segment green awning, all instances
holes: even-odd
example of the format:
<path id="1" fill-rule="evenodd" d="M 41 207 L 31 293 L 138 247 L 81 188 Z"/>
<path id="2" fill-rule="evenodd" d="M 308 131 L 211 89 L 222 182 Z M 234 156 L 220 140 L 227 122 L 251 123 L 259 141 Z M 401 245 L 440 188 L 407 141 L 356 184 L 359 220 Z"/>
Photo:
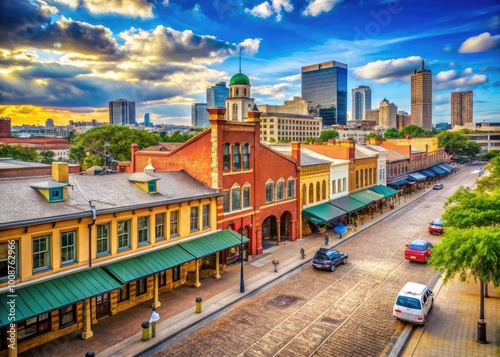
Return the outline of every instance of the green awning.
<path id="1" fill-rule="evenodd" d="M 325 223 L 345 215 L 347 214 L 347 212 L 327 202 L 324 203 L 320 204 L 302 210 L 302 213 L 305 218 L 312 217 L 324 221 Z"/>
<path id="2" fill-rule="evenodd" d="M 378 185 L 369 189 L 387 198 L 388 197 L 392 196 L 398 193 L 398 191 L 392 188 L 388 187 L 384 185 Z"/>
<path id="3" fill-rule="evenodd" d="M 196 258 L 199 258 L 210 255 L 215 253 L 241 244 L 241 242 L 245 243 L 250 242 L 248 238 L 230 229 L 217 232 L 204 237 L 189 241 L 180 243 L 178 245 L 187 251 Z"/>
<path id="4" fill-rule="evenodd" d="M 349 195 L 350 197 L 367 205 L 371 204 L 383 198 L 384 196 L 377 193 L 368 189 L 358 192 Z"/>
<path id="5" fill-rule="evenodd" d="M 124 284 L 129 282 L 135 280 L 155 274 L 161 271 L 169 269 L 195 259 L 195 257 L 178 245 L 172 246 L 131 258 L 126 259 L 110 264 L 106 265 L 103 267 L 117 279 Z"/>
<path id="6" fill-rule="evenodd" d="M 121 285 L 101 268 L 93 268 L 36 284 L 16 289 L 13 294 L 8 292 L 0 295 L 0 327 L 7 325 L 10 323 L 22 321 L 32 317 L 58 309 L 75 303 L 116 289 L 120 289 Z M 11 299 L 15 299 L 15 319 L 12 321 L 8 320 L 8 315 L 10 306 L 7 304 Z"/>
<path id="7" fill-rule="evenodd" d="M 345 211 L 350 213 L 358 211 L 366 207 L 366 204 L 360 202 L 348 196 L 346 196 L 330 201 L 331 202 L 329 203 Z"/>

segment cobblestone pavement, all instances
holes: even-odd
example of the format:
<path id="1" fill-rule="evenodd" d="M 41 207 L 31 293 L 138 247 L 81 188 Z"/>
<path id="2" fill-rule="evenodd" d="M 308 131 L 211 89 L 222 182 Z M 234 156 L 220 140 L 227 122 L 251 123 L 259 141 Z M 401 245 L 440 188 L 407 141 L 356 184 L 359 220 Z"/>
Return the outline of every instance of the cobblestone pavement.
<path id="1" fill-rule="evenodd" d="M 191 334 L 186 338 L 166 347 L 157 356 L 378 356 L 386 354 L 406 325 L 392 317 L 393 300 L 406 281 L 434 284 L 438 273 L 425 264 L 407 262 L 404 258 L 405 245 L 415 238 L 425 238 L 434 243 L 440 240 L 440 236 L 432 236 L 427 232 L 428 222 L 441 215 L 443 209 L 444 193 L 437 193 L 434 197 L 418 200 L 379 223 L 356 235 L 355 239 L 346 240 L 336 247 L 349 255 L 348 265 L 338 267 L 334 272 L 313 270 L 310 265 L 302 267 L 297 273 L 262 293 L 242 303 L 211 324 Z"/>

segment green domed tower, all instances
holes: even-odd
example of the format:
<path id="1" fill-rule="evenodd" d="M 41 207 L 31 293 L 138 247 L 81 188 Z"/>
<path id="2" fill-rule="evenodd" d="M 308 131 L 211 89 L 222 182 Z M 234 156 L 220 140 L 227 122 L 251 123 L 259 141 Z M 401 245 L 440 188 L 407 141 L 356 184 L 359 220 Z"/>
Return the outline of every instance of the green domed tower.
<path id="1" fill-rule="evenodd" d="M 240 72 L 232 76 L 232 77 L 230 80 L 230 85 L 250 85 L 250 82 L 248 77 L 244 74 Z"/>
<path id="2" fill-rule="evenodd" d="M 226 119 L 229 121 L 248 121 L 248 111 L 252 111 L 254 104 L 254 100 L 250 96 L 250 81 L 248 76 L 240 72 L 231 77 L 229 85 L 229 98 L 226 99 Z"/>

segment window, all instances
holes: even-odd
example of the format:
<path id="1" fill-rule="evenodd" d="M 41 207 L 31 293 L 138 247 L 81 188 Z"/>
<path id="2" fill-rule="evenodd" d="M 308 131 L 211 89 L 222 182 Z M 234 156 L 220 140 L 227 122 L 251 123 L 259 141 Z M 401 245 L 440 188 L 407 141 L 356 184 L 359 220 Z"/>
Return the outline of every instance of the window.
<path id="1" fill-rule="evenodd" d="M 239 186 L 231 189 L 231 209 L 234 210 L 232 211 L 241 209 L 240 191 L 240 187 Z"/>
<path id="2" fill-rule="evenodd" d="M 342 185 L 342 183 L 340 179 L 338 181 L 338 192 L 342 192 L 343 190 L 341 183 Z"/>
<path id="3" fill-rule="evenodd" d="M 50 257 L 49 236 L 44 236 L 42 237 L 38 237 L 33 239 L 33 270 L 36 271 L 47 269 L 50 267 L 50 261 L 49 263 Z"/>
<path id="4" fill-rule="evenodd" d="M 342 191 L 345 191 L 346 189 L 346 178 L 343 178 L 342 181 Z"/>
<path id="5" fill-rule="evenodd" d="M 307 205 L 307 189 L 305 183 L 302 188 L 302 202 L 303 206 Z"/>
<path id="6" fill-rule="evenodd" d="M 165 239 L 165 215 L 166 214 L 162 213 L 160 214 L 156 214 L 155 217 L 155 239 L 156 241 L 160 240 Z"/>
<path id="7" fill-rule="evenodd" d="M 244 144 L 243 149 L 243 168 L 245 169 L 249 169 L 250 164 L 249 159 L 250 161 L 250 145 L 248 144 Z"/>
<path id="8" fill-rule="evenodd" d="M 314 190 L 313 185 L 311 182 L 309 185 L 309 204 L 313 203 L 314 201 Z"/>
<path id="9" fill-rule="evenodd" d="M 223 211 L 226 212 L 230 212 L 229 205 L 229 193 L 227 192 L 223 192 Z"/>
<path id="10" fill-rule="evenodd" d="M 336 181 L 337 180 L 333 179 L 331 184 L 332 190 L 332 194 L 335 194 L 336 192 Z"/>
<path id="11" fill-rule="evenodd" d="M 71 305 L 64 307 L 59 310 L 59 322 L 60 328 L 62 328 L 76 323 L 76 305 Z"/>
<path id="12" fill-rule="evenodd" d="M 295 195 L 294 179 L 290 178 L 292 179 L 288 179 L 287 184 L 287 197 L 290 198 L 294 197 Z"/>
<path id="13" fill-rule="evenodd" d="M 96 316 L 98 319 L 109 315 L 110 309 L 109 293 L 104 293 L 106 294 L 96 296 Z"/>
<path id="14" fill-rule="evenodd" d="M 146 293 L 147 291 L 147 278 L 141 278 L 136 281 L 136 296 L 138 296 Z"/>
<path id="15" fill-rule="evenodd" d="M 233 169 L 241 169 L 240 143 L 236 143 L 234 146 L 233 157 Z"/>
<path id="16" fill-rule="evenodd" d="M 76 231 L 72 231 L 68 232 L 63 232 L 61 235 L 61 263 L 66 264 L 71 263 L 76 261 Z"/>
<path id="17" fill-rule="evenodd" d="M 0 243 L 0 281 L 8 279 L 9 275 L 12 275 L 13 268 L 15 271 L 14 273 L 15 277 L 19 277 L 19 267 L 18 265 L 20 254 L 18 246 L 18 241 L 12 241 L 8 242 Z"/>
<path id="18" fill-rule="evenodd" d="M 180 266 L 176 266 L 172 268 L 172 281 L 174 282 L 180 280 Z"/>
<path id="19" fill-rule="evenodd" d="M 323 181 L 322 186 L 322 199 L 325 200 L 326 198 L 326 181 Z"/>
<path id="20" fill-rule="evenodd" d="M 150 217 L 147 216 L 143 217 L 138 217 L 138 243 L 139 245 L 143 245 L 149 243 L 149 218 Z"/>
<path id="21" fill-rule="evenodd" d="M 190 229 L 191 231 L 195 231 L 199 229 L 199 208 L 197 207 L 191 207 L 190 210 Z"/>
<path id="22" fill-rule="evenodd" d="M 243 208 L 247 208 L 250 207 L 250 187 L 248 186 L 244 186 L 243 189 Z"/>
<path id="23" fill-rule="evenodd" d="M 273 200 L 274 193 L 273 190 L 273 184 L 272 182 L 268 182 L 267 184 L 266 182 L 266 202 L 272 202 Z"/>
<path id="24" fill-rule="evenodd" d="M 109 234 L 110 230 L 109 228 L 109 224 L 101 224 L 97 225 L 97 255 L 103 254 L 105 253 L 109 253 Z"/>
<path id="25" fill-rule="evenodd" d="M 229 143 L 225 143 L 223 147 L 223 170 L 225 171 L 229 171 L 230 169 L 230 145 Z"/>
<path id="26" fill-rule="evenodd" d="M 123 285 L 119 291 L 118 298 L 118 302 L 121 302 L 129 300 L 130 296 L 130 284 L 128 283 L 124 285 Z"/>
<path id="27" fill-rule="evenodd" d="M 282 180 L 277 183 L 277 188 L 276 199 L 279 200 L 283 200 L 284 198 L 284 181 Z"/>
<path id="28" fill-rule="evenodd" d="M 159 287 L 166 286 L 167 281 L 166 278 L 166 271 L 160 271 L 158 277 L 159 277 L 158 282 Z"/>
<path id="29" fill-rule="evenodd" d="M 320 184 L 318 181 L 316 184 L 316 202 L 320 201 Z"/>
<path id="30" fill-rule="evenodd" d="M 178 225 L 179 217 L 179 211 L 173 211 L 171 212 L 170 213 L 170 236 L 178 236 L 179 234 L 179 229 Z"/>
<path id="31" fill-rule="evenodd" d="M 123 249 L 130 248 L 130 220 L 125 220 L 127 221 L 121 221 L 117 223 L 118 233 L 118 250 Z"/>
<path id="32" fill-rule="evenodd" d="M 151 181 L 149 182 L 148 183 L 148 193 L 153 193 L 157 192 L 157 182 L 155 181 Z"/>
<path id="33" fill-rule="evenodd" d="M 50 332 L 51 328 L 50 321 L 50 313 L 45 313 L 21 322 L 17 323 L 17 337 L 19 342 L 29 339 L 41 334 L 45 333 Z"/>
<path id="34" fill-rule="evenodd" d="M 51 188 L 53 189 L 49 189 L 49 201 L 52 202 L 58 202 L 63 200 L 63 189 L 61 188 Z"/>
<path id="35" fill-rule="evenodd" d="M 202 228 L 206 228 L 210 227 L 210 204 L 206 204 L 202 206 Z"/>

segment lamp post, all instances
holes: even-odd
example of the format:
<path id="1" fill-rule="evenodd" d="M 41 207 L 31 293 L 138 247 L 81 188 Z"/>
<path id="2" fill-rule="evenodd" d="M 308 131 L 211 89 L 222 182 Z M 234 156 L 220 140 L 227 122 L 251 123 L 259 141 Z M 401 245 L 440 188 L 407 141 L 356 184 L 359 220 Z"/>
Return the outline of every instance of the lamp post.
<path id="1" fill-rule="evenodd" d="M 106 169 L 108 167 L 107 163 L 108 155 L 108 151 L 109 143 L 107 140 L 104 144 L 105 149 L 104 152 L 104 161 L 105 159 L 104 165 Z"/>
<path id="2" fill-rule="evenodd" d="M 243 219 L 241 220 L 240 231 L 240 293 L 245 293 L 244 273 L 243 264 Z"/>

